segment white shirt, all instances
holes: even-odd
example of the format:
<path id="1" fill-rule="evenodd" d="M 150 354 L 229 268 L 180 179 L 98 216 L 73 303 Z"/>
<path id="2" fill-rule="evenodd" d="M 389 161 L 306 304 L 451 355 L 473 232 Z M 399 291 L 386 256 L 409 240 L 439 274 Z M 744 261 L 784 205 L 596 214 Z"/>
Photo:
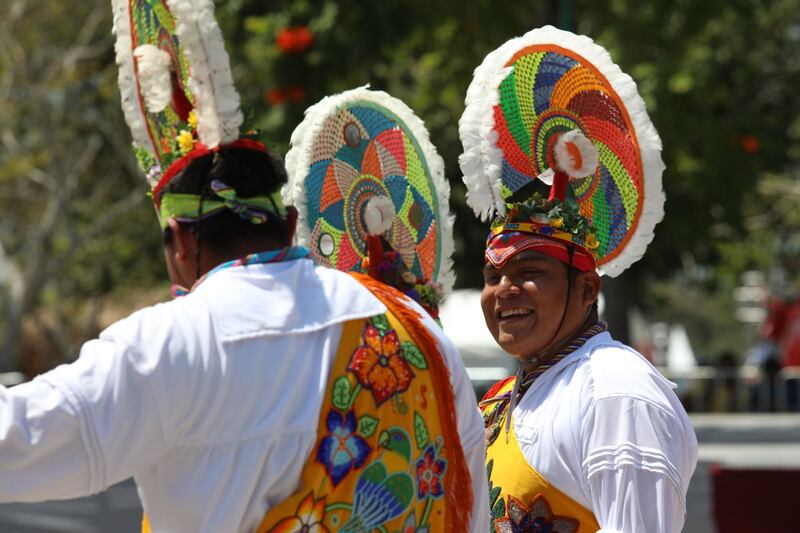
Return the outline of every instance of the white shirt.
<path id="1" fill-rule="evenodd" d="M 133 475 L 154 532 L 215 532 L 253 531 L 268 509 L 291 495 L 298 487 L 301 471 L 317 439 L 316 431 L 323 397 L 344 321 L 385 313 L 385 306 L 351 277 L 305 260 L 232 268 L 215 273 L 187 297 L 141 310 L 113 325 L 83 347 L 78 360 L 11 389 L 0 388 L 0 502 L 73 498 L 96 493 Z M 467 375 L 453 344 L 426 314 L 426 325 L 434 334 L 450 371 L 456 402 L 458 429 L 473 482 L 472 531 L 484 531 L 488 520 L 488 499 L 484 460 L 483 425 Z"/>
<path id="2" fill-rule="evenodd" d="M 685 518 L 687 488 L 697 461 L 697 440 L 687 415 L 673 391 L 674 386 L 637 352 L 613 340 L 607 332 L 590 338 L 585 345 L 556 364 L 536 381 L 514 410 L 514 428 L 524 456 L 531 466 L 547 480 L 575 501 L 593 512 L 603 532 L 645 533 L 680 532 Z"/>

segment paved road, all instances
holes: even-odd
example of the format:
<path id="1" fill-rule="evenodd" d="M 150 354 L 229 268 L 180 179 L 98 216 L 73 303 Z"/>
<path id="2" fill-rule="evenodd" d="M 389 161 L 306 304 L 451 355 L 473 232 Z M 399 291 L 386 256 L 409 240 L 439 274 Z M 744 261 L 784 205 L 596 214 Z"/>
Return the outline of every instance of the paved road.
<path id="1" fill-rule="evenodd" d="M 711 517 L 711 487 L 708 469 L 710 464 L 715 463 L 733 467 L 769 467 L 800 468 L 800 415 L 696 415 L 692 417 L 700 445 L 700 462 L 689 487 L 687 499 L 687 519 L 684 533 L 715 533 Z M 141 521 L 141 510 L 134 485 L 129 481 L 115 486 L 103 493 L 92 498 L 40 504 L 14 504 L 0 505 L 0 533 L 138 533 Z"/>

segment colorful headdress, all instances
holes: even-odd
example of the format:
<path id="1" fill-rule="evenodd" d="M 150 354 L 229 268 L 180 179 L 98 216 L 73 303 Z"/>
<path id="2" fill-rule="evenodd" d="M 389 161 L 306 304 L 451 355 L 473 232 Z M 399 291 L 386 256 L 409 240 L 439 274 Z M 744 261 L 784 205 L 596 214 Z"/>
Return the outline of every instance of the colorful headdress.
<path id="1" fill-rule="evenodd" d="M 424 291 L 420 299 L 424 302 L 449 291 L 455 281 L 451 257 L 454 247 L 452 233 L 453 220 L 449 210 L 449 185 L 444 177 L 443 162 L 432 144 L 422 121 L 402 102 L 383 92 L 359 88 L 324 99 L 307 110 L 305 119 L 292 134 L 292 147 L 286 157 L 289 180 L 284 192 L 284 200 L 298 209 L 299 217 L 297 231 L 298 240 L 310 249 L 318 263 L 345 271 L 364 270 L 410 293 Z M 383 243 L 392 249 L 385 257 L 382 252 Z"/>
<path id="2" fill-rule="evenodd" d="M 264 151 L 264 145 L 240 131 L 243 121 L 239 96 L 234 86 L 230 66 L 221 31 L 214 16 L 213 0 L 113 0 L 115 47 L 124 115 L 132 133 L 136 155 L 152 189 L 153 197 L 163 225 L 165 215 L 184 219 L 208 216 L 213 209 L 219 210 L 219 205 L 205 206 L 199 212 L 196 204 L 183 198 L 168 202 L 172 211 L 180 207 L 184 211 L 165 213 L 164 207 L 159 205 L 164 186 L 194 159 L 224 147 L 240 148 Z M 252 202 L 250 215 L 261 206 L 269 208 L 266 213 L 282 216 L 281 198 L 276 196 Z M 259 216 L 253 216 L 253 221 L 261 220 Z"/>
<path id="3" fill-rule="evenodd" d="M 663 217 L 661 141 L 649 118 L 634 81 L 615 65 L 606 50 L 590 39 L 548 26 L 511 40 L 487 56 L 477 70 L 466 95 L 466 109 L 458 125 L 464 149 L 460 164 L 468 190 L 468 203 L 483 220 L 497 213 L 487 248 L 487 261 L 500 262 L 522 249 L 540 247 L 551 256 L 568 252 L 570 263 L 585 271 L 596 267 L 600 273 L 615 277 L 640 258 L 653 238 L 654 227 Z M 539 181 L 551 186 L 549 198 L 538 195 Z"/>

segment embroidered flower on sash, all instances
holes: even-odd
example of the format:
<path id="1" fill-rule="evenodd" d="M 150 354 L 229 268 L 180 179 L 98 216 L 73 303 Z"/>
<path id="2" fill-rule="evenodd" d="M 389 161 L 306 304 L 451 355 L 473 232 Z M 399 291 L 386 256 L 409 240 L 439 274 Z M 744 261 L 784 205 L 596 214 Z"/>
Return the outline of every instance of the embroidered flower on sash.
<path id="1" fill-rule="evenodd" d="M 447 464 L 445 460 L 437 456 L 437 451 L 434 445 L 430 444 L 426 449 L 421 458 L 416 461 L 416 470 L 418 493 L 418 499 L 422 500 L 429 496 L 436 498 L 440 498 L 444 495 L 444 491 L 442 483 Z"/>
<path id="2" fill-rule="evenodd" d="M 296 511 L 296 515 L 284 519 L 277 524 L 270 531 L 270 533 L 329 533 L 329 531 L 323 523 L 325 511 L 325 497 L 318 500 L 313 499 L 313 493 L 309 492 L 307 496 L 300 502 Z"/>
<path id="3" fill-rule="evenodd" d="M 407 390 L 415 375 L 403 355 L 397 333 L 391 329 L 383 334 L 373 324 L 367 323 L 362 336 L 363 343 L 353 354 L 347 368 L 354 373 L 360 384 L 371 392 L 378 406 L 396 394 Z"/>
<path id="4" fill-rule="evenodd" d="M 495 530 L 499 533 L 573 533 L 578 530 L 579 522 L 572 518 L 560 516 L 554 516 L 546 499 L 540 494 L 533 501 L 530 507 L 526 507 L 518 500 L 512 496 L 508 496 L 507 516 L 494 520 Z"/>
<path id="5" fill-rule="evenodd" d="M 321 441 L 317 451 L 316 460 L 324 466 L 334 485 L 338 484 L 351 470 L 360 468 L 364 463 L 371 450 L 365 439 L 356 433 L 357 428 L 356 415 L 352 410 L 347 412 L 344 416 L 337 410 L 333 409 L 327 415 L 326 424 L 329 434 Z"/>

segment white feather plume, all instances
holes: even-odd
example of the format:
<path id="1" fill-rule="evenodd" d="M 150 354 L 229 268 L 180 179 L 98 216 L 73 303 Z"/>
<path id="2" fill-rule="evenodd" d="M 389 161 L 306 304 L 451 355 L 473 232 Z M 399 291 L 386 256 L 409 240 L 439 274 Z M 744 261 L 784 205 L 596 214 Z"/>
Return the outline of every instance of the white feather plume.
<path id="1" fill-rule="evenodd" d="M 137 85 L 134 62 L 129 5 L 126 0 L 112 0 L 113 20 L 113 32 L 116 36 L 115 45 L 116 62 L 119 66 L 118 78 L 121 96 L 121 101 L 124 117 L 131 131 L 134 147 L 146 149 L 153 154 L 155 151 L 146 126 L 145 117 L 145 111 L 141 105 Z M 149 180 L 151 187 L 155 185 L 154 180 Z"/>
<path id="2" fill-rule="evenodd" d="M 441 216 L 438 221 L 440 228 L 441 258 L 438 270 L 438 278 L 434 280 L 442 285 L 445 294 L 449 294 L 455 282 L 452 257 L 455 247 L 453 237 L 454 218 L 449 208 L 450 187 L 444 175 L 444 162 L 431 142 L 423 122 L 406 104 L 384 92 L 368 90 L 369 85 L 326 97 L 306 110 L 304 119 L 296 128 L 291 137 L 291 148 L 285 158 L 288 177 L 287 185 L 281 191 L 285 203 L 296 207 L 299 214 L 296 233 L 299 244 L 307 245 L 312 240 L 307 221 L 314 213 L 308 213 L 305 192 L 305 178 L 313 161 L 315 141 L 322 129 L 326 119 L 351 102 L 362 101 L 372 102 L 389 110 L 407 126 L 416 139 L 429 169 L 436 193 L 436 198 Z"/>
<path id="3" fill-rule="evenodd" d="M 488 55 L 476 70 L 466 95 L 466 108 L 459 122 L 459 132 L 464 150 L 459 159 L 464 181 L 468 189 L 468 202 L 475 212 L 484 220 L 494 212 L 504 213 L 505 204 L 500 193 L 502 152 L 497 145 L 497 136 L 495 132 L 493 107 L 499 102 L 499 85 L 508 72 L 507 64 L 519 50 L 537 44 L 555 45 L 572 51 L 586 59 L 606 78 L 623 103 L 632 124 L 640 148 L 644 180 L 644 199 L 641 214 L 633 235 L 620 253 L 599 266 L 598 272 L 613 277 L 618 275 L 641 257 L 654 236 L 654 227 L 663 217 L 664 194 L 662 189 L 661 176 L 665 167 L 661 157 L 661 141 L 646 111 L 645 104 L 638 92 L 636 83 L 615 64 L 606 50 L 587 37 L 545 26 L 508 41 Z"/>
<path id="4" fill-rule="evenodd" d="M 189 90 L 194 97 L 194 105 L 198 123 L 198 137 L 203 144 L 210 148 L 232 142 L 239 138 L 243 117 L 240 106 L 240 98 L 235 88 L 228 55 L 225 49 L 223 36 L 214 15 L 214 4 L 212 0 L 167 0 L 167 4 L 175 18 L 175 31 L 190 66 Z"/>
<path id="5" fill-rule="evenodd" d="M 396 215 L 394 205 L 391 199 L 385 196 L 376 196 L 369 199 L 365 208 L 364 217 L 368 233 L 374 236 L 382 235 L 390 229 L 391 229 Z"/>
<path id="6" fill-rule="evenodd" d="M 172 85 L 170 69 L 171 65 L 171 58 L 168 53 L 150 44 L 146 44 L 137 47 L 133 52 L 136 62 L 136 66 L 139 76 L 139 86 L 147 108 L 148 112 L 153 113 L 161 112 L 171 103 L 172 95 Z"/>

